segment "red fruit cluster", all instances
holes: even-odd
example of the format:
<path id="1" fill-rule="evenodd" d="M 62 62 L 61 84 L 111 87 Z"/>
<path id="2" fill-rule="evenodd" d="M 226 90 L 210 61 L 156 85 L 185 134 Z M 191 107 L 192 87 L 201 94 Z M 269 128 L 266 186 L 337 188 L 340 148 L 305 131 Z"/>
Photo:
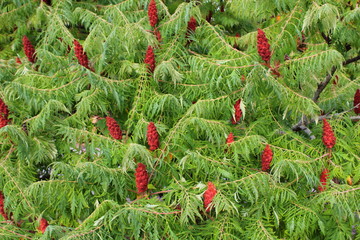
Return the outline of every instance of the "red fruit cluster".
<path id="1" fill-rule="evenodd" d="M 150 46 L 148 46 L 145 57 L 144 63 L 147 64 L 147 65 L 149 72 L 153 73 L 155 69 L 156 65 L 154 52 L 152 47 Z"/>
<path id="2" fill-rule="evenodd" d="M 121 140 L 122 138 L 122 132 L 120 128 L 120 127 L 116 121 L 116 120 L 111 117 L 107 116 L 106 119 L 106 125 L 108 128 L 110 134 L 113 138 L 117 140 Z"/>
<path id="3" fill-rule="evenodd" d="M 2 101 L 4 100 L 0 99 L 0 128 L 1 128 L 7 125 L 9 121 L 8 118 L 9 111 L 7 105 Z"/>
<path id="4" fill-rule="evenodd" d="M 217 194 L 217 191 L 213 183 L 212 182 L 208 182 L 207 187 L 207 189 L 204 194 L 204 207 L 206 210 L 206 212 L 211 212 L 209 211 L 212 209 L 208 208 L 216 194 Z"/>
<path id="5" fill-rule="evenodd" d="M 88 69 L 90 69 L 89 67 L 89 63 L 88 58 L 86 52 L 85 53 L 82 46 L 75 38 L 73 42 L 74 46 L 75 54 L 78 60 L 79 64 L 83 66 Z"/>
<path id="6" fill-rule="evenodd" d="M 270 169 L 270 165 L 272 161 L 273 155 L 273 153 L 271 149 L 269 144 L 267 144 L 264 150 L 261 158 L 262 160 L 262 171 L 268 171 Z"/>
<path id="7" fill-rule="evenodd" d="M 240 107 L 241 99 L 239 99 L 239 101 L 238 99 L 234 105 L 234 109 L 235 111 L 234 115 L 231 120 L 232 122 L 232 124 L 237 124 L 239 122 L 242 115 L 242 112 Z"/>
<path id="8" fill-rule="evenodd" d="M 48 223 L 46 219 L 42 218 L 41 217 L 40 223 L 38 229 L 40 231 L 43 233 L 44 233 L 49 224 Z"/>
<path id="9" fill-rule="evenodd" d="M 192 16 L 188 22 L 187 29 L 186 37 L 188 37 L 189 36 L 191 32 L 195 32 L 197 26 L 197 22 L 195 18 L 193 17 Z"/>
<path id="10" fill-rule="evenodd" d="M 148 14 L 150 25 L 153 27 L 155 27 L 158 21 L 158 17 L 156 4 L 155 0 L 151 0 L 148 7 Z"/>
<path id="11" fill-rule="evenodd" d="M 2 192 L 0 190 L 0 213 L 6 221 L 7 219 L 8 221 L 8 216 L 5 211 L 4 206 L 4 196 Z"/>
<path id="12" fill-rule="evenodd" d="M 226 143 L 229 145 L 234 142 L 234 136 L 232 132 L 228 135 L 228 136 L 226 140 Z"/>
<path id="13" fill-rule="evenodd" d="M 149 178 L 148 174 L 146 170 L 146 166 L 144 164 L 140 163 L 138 163 L 135 174 L 137 191 L 138 193 L 142 193 L 146 191 L 147 191 L 148 187 L 148 182 Z"/>
<path id="14" fill-rule="evenodd" d="M 327 181 L 329 174 L 327 173 L 329 173 L 328 169 L 325 168 L 322 172 L 320 176 L 320 181 L 322 185 L 320 186 L 318 186 L 318 190 L 321 192 L 325 190 L 326 190 Z"/>
<path id="15" fill-rule="evenodd" d="M 354 111 L 356 114 L 360 114 L 360 89 L 357 89 L 357 90 L 354 96 Z"/>
<path id="16" fill-rule="evenodd" d="M 147 129 L 147 141 L 151 151 L 158 149 L 159 147 L 159 137 L 155 124 L 152 122 L 150 122 Z"/>
<path id="17" fill-rule="evenodd" d="M 33 63 L 37 62 L 36 61 L 36 55 L 35 50 L 33 46 L 27 36 L 24 36 L 22 40 L 24 50 L 25 54 L 30 62 Z"/>
<path id="18" fill-rule="evenodd" d="M 323 134 L 322 139 L 325 146 L 329 149 L 330 149 L 335 145 L 336 141 L 336 137 L 335 137 L 331 127 L 329 123 L 328 123 L 326 119 L 323 119 Z"/>
<path id="19" fill-rule="evenodd" d="M 51 4 L 51 0 L 42 0 L 43 2 L 50 6 Z"/>
<path id="20" fill-rule="evenodd" d="M 16 63 L 21 64 L 22 64 L 22 63 L 19 57 L 16 57 Z"/>
<path id="21" fill-rule="evenodd" d="M 268 42 L 268 40 L 263 30 L 259 29 L 258 28 L 257 42 L 257 46 L 259 55 L 261 56 L 262 60 L 268 63 L 270 61 L 271 55 L 270 49 L 270 45 Z"/>

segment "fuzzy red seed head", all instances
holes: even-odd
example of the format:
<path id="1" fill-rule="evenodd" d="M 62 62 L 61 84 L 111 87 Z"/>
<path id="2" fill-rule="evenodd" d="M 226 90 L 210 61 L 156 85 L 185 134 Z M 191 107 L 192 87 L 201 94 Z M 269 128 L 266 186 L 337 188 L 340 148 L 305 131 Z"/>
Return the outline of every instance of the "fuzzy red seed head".
<path id="1" fill-rule="evenodd" d="M 120 127 L 116 121 L 116 120 L 111 117 L 107 116 L 106 119 L 106 124 L 108 128 L 110 134 L 113 138 L 117 140 L 121 140 L 122 138 L 122 132 L 120 128 Z"/>
<path id="2" fill-rule="evenodd" d="M 195 32 L 197 26 L 197 22 L 195 18 L 193 17 L 192 16 L 188 22 L 187 29 L 187 37 L 191 32 Z"/>
<path id="3" fill-rule="evenodd" d="M 323 119 L 323 134 L 322 139 L 325 146 L 329 149 L 333 148 L 336 142 L 336 138 L 329 123 L 328 123 L 326 119 Z"/>
<path id="4" fill-rule="evenodd" d="M 217 194 L 217 191 L 213 183 L 212 182 L 208 182 L 207 187 L 207 189 L 204 194 L 204 207 L 206 210 L 206 212 L 211 212 L 209 211 L 212 209 L 208 208 L 216 194 Z"/>
<path id="5" fill-rule="evenodd" d="M 5 211 L 4 205 L 4 201 L 5 199 L 3 194 L 0 190 L 0 213 L 6 221 L 7 219 L 8 221 L 8 216 Z"/>
<path id="6" fill-rule="evenodd" d="M 271 149 L 269 144 L 267 144 L 264 150 L 261 158 L 262 160 L 262 171 L 268 171 L 270 169 L 270 165 L 272 161 L 273 155 L 273 153 Z"/>
<path id="7" fill-rule="evenodd" d="M 234 115 L 231 120 L 232 124 L 237 124 L 239 122 L 242 115 L 242 112 L 240 107 L 241 101 L 241 99 L 239 99 L 239 101 L 238 99 L 234 105 Z"/>
<path id="8" fill-rule="evenodd" d="M 318 190 L 321 192 L 325 190 L 326 190 L 327 181 L 328 179 L 329 173 L 328 169 L 325 168 L 322 172 L 320 176 L 320 178 L 321 186 L 318 186 Z"/>
<path id="9" fill-rule="evenodd" d="M 150 25 L 153 27 L 155 27 L 158 21 L 158 16 L 156 4 L 155 0 L 151 0 L 148 7 L 148 14 Z"/>
<path id="10" fill-rule="evenodd" d="M 226 143 L 229 145 L 234 142 L 234 136 L 232 132 L 228 135 L 228 136 L 226 140 Z"/>
<path id="11" fill-rule="evenodd" d="M 37 59 L 36 60 L 36 55 L 35 50 L 33 46 L 27 36 L 24 36 L 22 40 L 24 52 L 28 59 L 31 63 L 35 63 Z"/>
<path id="12" fill-rule="evenodd" d="M 75 54 L 78 60 L 79 64 L 83 66 L 88 69 L 90 69 L 89 64 L 88 58 L 86 53 L 85 53 L 81 44 L 75 39 L 74 38 L 74 42 L 73 40 Z"/>
<path id="13" fill-rule="evenodd" d="M 360 89 L 357 89 L 354 96 L 354 111 L 356 114 L 360 114 Z"/>
<path id="14" fill-rule="evenodd" d="M 149 177 L 148 174 L 146 170 L 146 166 L 144 164 L 140 163 L 138 163 L 135 174 L 137 191 L 138 193 L 142 193 L 147 191 L 148 189 L 148 181 Z"/>
<path id="15" fill-rule="evenodd" d="M 7 125 L 9 121 L 8 119 L 9 111 L 7 105 L 4 103 L 2 99 L 0 99 L 0 128 L 1 128 Z"/>
<path id="16" fill-rule="evenodd" d="M 152 122 L 150 122 L 147 129 L 147 141 L 151 151 L 155 150 L 159 148 L 159 137 L 155 124 Z"/>
<path id="17" fill-rule="evenodd" d="M 268 62 L 270 61 L 271 56 L 270 45 L 264 31 L 260 29 L 258 29 L 257 40 L 257 44 L 258 52 L 261 57 L 263 61 Z"/>
<path id="18" fill-rule="evenodd" d="M 48 226 L 49 225 L 46 219 L 42 218 L 41 217 L 40 223 L 38 229 L 40 231 L 43 233 L 47 230 L 46 229 Z"/>
<path id="19" fill-rule="evenodd" d="M 148 67 L 149 72 L 153 73 L 155 69 L 156 65 L 154 52 L 152 46 L 148 46 L 145 57 L 144 63 L 147 64 L 147 69 Z"/>

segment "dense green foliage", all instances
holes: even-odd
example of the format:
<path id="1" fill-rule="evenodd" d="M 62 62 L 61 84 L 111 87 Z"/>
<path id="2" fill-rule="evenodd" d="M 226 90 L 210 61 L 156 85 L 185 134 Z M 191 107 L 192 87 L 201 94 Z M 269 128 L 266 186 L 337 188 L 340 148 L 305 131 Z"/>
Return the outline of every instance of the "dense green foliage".
<path id="1" fill-rule="evenodd" d="M 156 39 L 147 14 L 149 0 L 52 0 L 50 5 L 38 0 L 1 0 L 0 8 L 0 97 L 9 108 L 9 124 L 0 129 L 0 188 L 5 200 L 4 208 L 9 217 L 7 221 L 1 217 L 0 239 L 270 239 L 360 239 L 360 119 L 353 111 L 353 100 L 356 89 L 360 89 L 360 10 L 358 1 L 322 0 L 262 0 L 204 0 L 200 1 L 156 0 L 159 21 L 157 27 L 161 34 L 161 42 Z M 134 172 L 138 162 L 146 165 L 150 177 L 148 194 L 137 196 Z M 272 56 L 269 64 L 264 64 L 257 50 L 257 28 L 263 29 L 269 41 Z M 336 135 L 336 145 L 328 151 L 322 141 L 322 121 L 326 117 Z M 160 136 L 160 148 L 151 152 L 146 140 L 147 126 L 153 121 Z M 113 116 L 123 131 L 122 140 L 114 140 L 105 125 L 105 116 Z M 203 197 L 208 181 L 213 182 L 217 190 L 209 212 L 204 210 Z M 89 59 L 89 69 L 80 65 L 75 55 L 73 43 L 74 38 L 81 43 Z M 274 152 L 270 171 L 261 171 L 261 155 L 267 143 Z M 25 34 L 35 47 L 37 62 L 31 64 L 25 55 L 22 40 Z M 156 66 L 154 73 L 149 73 L 144 60 L 148 46 L 154 47 Z M 231 124 L 235 102 L 241 98 L 242 117 L 238 124 Z M 330 172 L 323 192 L 319 190 L 321 172 L 326 168 Z M 41 217 L 50 223 L 44 234 L 37 230 Z M 194 33 L 187 30 L 188 20 L 193 16 L 198 25 Z M 225 140 L 231 131 L 236 140 L 228 145 Z M 22 63 L 15 62 L 18 56 Z"/>

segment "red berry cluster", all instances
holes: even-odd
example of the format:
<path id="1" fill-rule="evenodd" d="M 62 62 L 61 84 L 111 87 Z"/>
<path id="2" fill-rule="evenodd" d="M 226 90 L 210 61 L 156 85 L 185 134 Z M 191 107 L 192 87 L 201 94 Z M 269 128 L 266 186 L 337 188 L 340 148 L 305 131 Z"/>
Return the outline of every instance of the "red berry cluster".
<path id="1" fill-rule="evenodd" d="M 273 155 L 273 153 L 271 149 L 269 144 L 267 144 L 264 150 L 261 158 L 262 160 L 262 171 L 268 171 L 270 169 L 270 165 L 272 161 Z"/>
<path id="2" fill-rule="evenodd" d="M 2 192 L 0 190 L 0 213 L 6 221 L 7 219 L 8 221 L 8 216 L 5 211 L 4 206 L 4 196 Z"/>
<path id="3" fill-rule="evenodd" d="M 43 2 L 50 6 L 51 6 L 51 0 L 42 0 Z"/>
<path id="4" fill-rule="evenodd" d="M 212 182 L 208 182 L 207 187 L 207 189 L 204 194 L 204 207 L 206 210 L 206 212 L 210 212 L 211 208 L 210 210 L 209 206 L 217 193 L 217 191 L 213 183 Z"/>
<path id="5" fill-rule="evenodd" d="M 37 59 L 36 60 L 36 55 L 35 50 L 33 46 L 27 36 L 24 36 L 22 40 L 24 50 L 25 54 L 30 62 L 33 63 L 35 63 Z"/>
<path id="6" fill-rule="evenodd" d="M 264 62 L 265 61 L 267 64 L 270 60 L 271 56 L 270 48 L 270 44 L 268 42 L 268 40 L 263 30 L 259 29 L 258 28 L 257 43 L 258 52 Z"/>
<path id="7" fill-rule="evenodd" d="M 335 137 L 331 127 L 329 123 L 328 123 L 326 119 L 323 119 L 323 134 L 322 139 L 325 146 L 329 149 L 330 149 L 335 145 L 336 141 L 336 137 Z"/>
<path id="8" fill-rule="evenodd" d="M 360 89 L 357 89 L 357 90 L 354 96 L 354 111 L 356 114 L 360 114 Z"/>
<path id="9" fill-rule="evenodd" d="M 148 174 L 146 170 L 146 166 L 144 164 L 140 163 L 138 163 L 138 165 L 136 169 L 135 176 L 136 180 L 136 184 L 137 192 L 140 193 L 146 192 L 148 188 L 148 182 L 149 178 Z"/>
<path id="10" fill-rule="evenodd" d="M 320 176 L 320 181 L 322 185 L 320 186 L 318 186 L 318 190 L 321 192 L 325 190 L 326 190 L 327 181 L 329 174 L 327 173 L 329 173 L 328 169 L 325 168 L 322 172 Z"/>
<path id="11" fill-rule="evenodd" d="M 242 112 L 240 107 L 241 99 L 239 99 L 239 101 L 238 99 L 234 105 L 234 109 L 235 111 L 234 115 L 231 120 L 232 122 L 232 124 L 237 124 L 239 122 L 242 115 Z"/>
<path id="12" fill-rule="evenodd" d="M 158 149 L 159 147 L 159 137 L 155 124 L 152 122 L 150 122 L 147 129 L 147 141 L 151 151 Z"/>
<path id="13" fill-rule="evenodd" d="M 117 140 L 121 140 L 122 138 L 122 132 L 120 128 L 120 127 L 116 121 L 116 120 L 111 117 L 107 116 L 106 119 L 106 124 L 108 128 L 110 134 L 113 138 Z"/>
<path id="14" fill-rule="evenodd" d="M 90 69 L 89 64 L 88 58 L 86 52 L 85 53 L 82 46 L 75 38 L 73 42 L 74 46 L 75 54 L 78 60 L 79 64 L 83 66 L 88 69 Z"/>
<path id="15" fill-rule="evenodd" d="M 156 65 L 154 52 L 152 47 L 150 46 L 148 46 L 145 57 L 144 63 L 147 64 L 147 65 L 149 72 L 153 73 L 155 69 Z"/>
<path id="16" fill-rule="evenodd" d="M 234 136 L 232 132 L 228 135 L 228 136 L 226 140 L 226 143 L 229 145 L 234 142 Z"/>
<path id="17" fill-rule="evenodd" d="M 193 17 L 192 16 L 188 22 L 187 29 L 186 37 L 187 37 L 193 32 L 195 32 L 197 26 L 197 22 L 195 18 Z"/>
<path id="18" fill-rule="evenodd" d="M 22 64 L 22 63 L 19 57 L 16 57 L 16 63 L 21 64 Z"/>
<path id="19" fill-rule="evenodd" d="M 4 100 L 0 99 L 0 128 L 1 128 L 7 125 L 9 121 L 8 118 L 9 111 L 7 105 L 2 101 Z"/>
<path id="20" fill-rule="evenodd" d="M 41 217 L 40 223 L 38 229 L 40 231 L 43 233 L 47 230 L 46 229 L 48 226 L 49 225 L 46 219 L 42 218 Z"/>
<path id="21" fill-rule="evenodd" d="M 158 21 L 158 17 L 156 4 L 155 0 L 151 0 L 148 7 L 148 14 L 150 25 L 153 27 L 155 27 Z"/>

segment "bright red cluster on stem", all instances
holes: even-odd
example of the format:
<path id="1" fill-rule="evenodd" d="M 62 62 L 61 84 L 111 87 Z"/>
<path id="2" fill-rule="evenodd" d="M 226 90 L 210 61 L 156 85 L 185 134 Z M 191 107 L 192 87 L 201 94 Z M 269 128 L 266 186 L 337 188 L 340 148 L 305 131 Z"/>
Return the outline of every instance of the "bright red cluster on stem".
<path id="1" fill-rule="evenodd" d="M 7 105 L 2 101 L 4 100 L 0 99 L 0 128 L 1 128 L 7 125 L 9 121 L 8 118 L 9 111 Z"/>
<path id="2" fill-rule="evenodd" d="M 152 46 L 148 46 L 145 57 L 144 63 L 147 64 L 147 69 L 148 67 L 149 72 L 153 73 L 155 69 L 156 65 L 154 52 Z"/>
<path id="3" fill-rule="evenodd" d="M 122 138 L 122 132 L 120 128 L 120 127 L 116 121 L 116 120 L 111 117 L 107 116 L 106 119 L 106 124 L 108 128 L 110 134 L 113 138 L 117 140 L 121 140 Z"/>
<path id="4" fill-rule="evenodd" d="M 357 90 L 354 96 L 354 111 L 356 114 L 360 114 L 360 89 L 357 89 Z"/>
<path id="5" fill-rule="evenodd" d="M 41 217 L 40 223 L 38 229 L 40 231 L 43 233 L 47 230 L 46 229 L 48 226 L 49 225 L 46 219 L 42 218 Z"/>
<path id="6" fill-rule="evenodd" d="M 232 132 L 228 135 L 228 136 L 226 140 L 226 143 L 229 145 L 234 142 L 234 136 Z"/>
<path id="7" fill-rule="evenodd" d="M 138 165 L 136 169 L 135 176 L 136 180 L 136 184 L 137 192 L 140 193 L 146 192 L 148 189 L 148 182 L 149 178 L 148 174 L 146 170 L 146 166 L 144 164 L 140 163 L 138 163 Z"/>
<path id="8" fill-rule="evenodd" d="M 0 213 L 6 221 L 7 219 L 8 221 L 8 216 L 5 211 L 4 205 L 4 201 L 5 199 L 3 194 L 0 190 Z"/>
<path id="9" fill-rule="evenodd" d="M 206 210 L 206 212 L 210 212 L 211 208 L 210 210 L 209 206 L 217 193 L 217 191 L 213 183 L 212 182 L 208 182 L 207 187 L 207 189 L 204 194 L 204 207 Z"/>
<path id="10" fill-rule="evenodd" d="M 153 27 L 155 27 L 158 21 L 158 17 L 156 4 L 155 0 L 151 0 L 148 7 L 148 14 L 150 25 Z"/>
<path id="11" fill-rule="evenodd" d="M 155 150 L 159 148 L 159 137 L 155 124 L 152 122 L 151 121 L 148 125 L 147 132 L 147 141 L 151 151 Z"/>
<path id="12" fill-rule="evenodd" d="M 33 46 L 27 36 L 24 36 L 22 40 L 24 50 L 25 54 L 30 62 L 33 63 L 35 63 L 37 59 L 36 56 L 35 50 Z"/>
<path id="13" fill-rule="evenodd" d="M 240 107 L 241 99 L 239 99 L 239 101 L 238 99 L 234 105 L 234 111 L 235 109 L 234 115 L 231 120 L 232 122 L 232 124 L 237 124 L 239 122 L 242 115 L 242 112 Z"/>
<path id="14" fill-rule="evenodd" d="M 89 64 L 88 58 L 86 52 L 85 53 L 82 46 L 75 38 L 73 42 L 74 46 L 75 54 L 78 60 L 79 64 L 83 66 L 88 69 L 90 69 Z"/>
<path id="15" fill-rule="evenodd" d="M 262 29 L 258 29 L 257 42 L 257 44 L 258 52 L 264 62 L 265 61 L 267 64 L 270 60 L 271 56 L 270 45 L 264 31 Z"/>
<path id="16" fill-rule="evenodd" d="M 329 149 L 333 148 L 336 142 L 336 137 L 335 137 L 331 127 L 329 123 L 328 123 L 326 119 L 323 119 L 323 134 L 322 139 L 325 146 Z"/>
<path id="17" fill-rule="evenodd" d="M 328 169 L 325 168 L 322 172 L 320 176 L 320 178 L 321 186 L 318 186 L 318 190 L 321 192 L 325 190 L 326 190 L 327 181 L 329 174 L 329 173 Z"/>
<path id="18" fill-rule="evenodd" d="M 189 36 L 191 32 L 195 32 L 197 26 L 197 22 L 195 18 L 193 17 L 192 16 L 188 22 L 187 29 L 186 37 L 188 37 Z"/>
<path id="19" fill-rule="evenodd" d="M 269 144 L 267 144 L 264 150 L 261 158 L 262 162 L 262 171 L 268 171 L 270 169 L 270 165 L 272 161 L 273 155 L 273 153 L 271 149 Z"/>

